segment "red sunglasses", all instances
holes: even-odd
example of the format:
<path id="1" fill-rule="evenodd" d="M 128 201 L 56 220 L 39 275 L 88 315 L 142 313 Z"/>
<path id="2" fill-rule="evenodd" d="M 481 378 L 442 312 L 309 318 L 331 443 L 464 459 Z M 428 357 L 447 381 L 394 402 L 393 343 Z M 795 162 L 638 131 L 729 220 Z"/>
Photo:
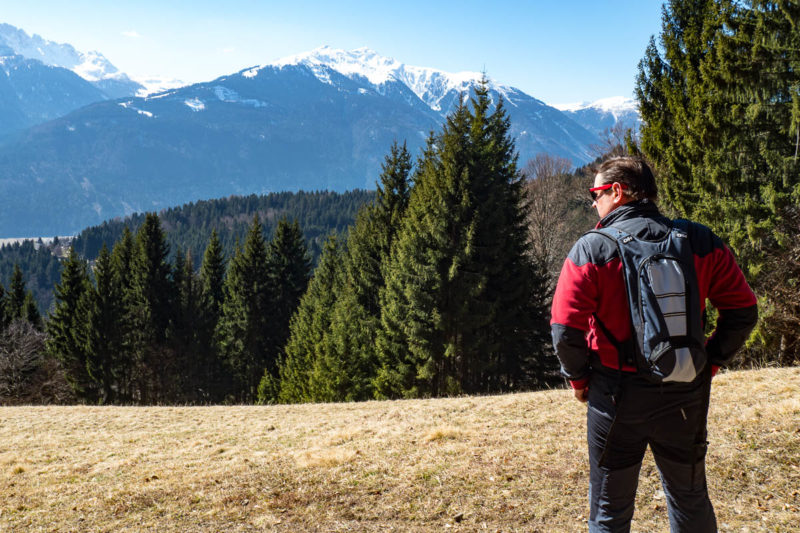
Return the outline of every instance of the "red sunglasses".
<path id="1" fill-rule="evenodd" d="M 593 201 L 596 201 L 599 196 L 598 191 L 603 191 L 608 190 L 612 188 L 614 183 L 619 183 L 621 189 L 628 189 L 627 185 L 621 183 L 615 182 L 602 185 L 597 187 L 589 188 L 589 193 Z"/>

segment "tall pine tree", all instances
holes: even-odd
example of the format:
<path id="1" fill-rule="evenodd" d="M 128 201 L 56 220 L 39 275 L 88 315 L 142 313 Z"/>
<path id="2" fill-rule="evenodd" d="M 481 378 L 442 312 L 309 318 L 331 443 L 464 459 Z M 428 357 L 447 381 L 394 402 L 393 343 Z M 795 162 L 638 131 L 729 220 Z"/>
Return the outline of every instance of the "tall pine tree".
<path id="1" fill-rule="evenodd" d="M 244 245 L 244 249 L 237 249 L 231 261 L 226 283 L 226 298 L 223 308 L 223 317 L 220 327 L 221 349 L 237 381 L 237 387 L 233 394 L 238 401 L 250 403 L 257 399 L 257 388 L 265 369 L 273 367 L 275 363 L 272 359 L 274 352 L 269 341 L 272 296 L 267 261 L 267 249 L 260 220 L 256 214 L 253 220 Z"/>
<path id="2" fill-rule="evenodd" d="M 643 152 L 656 163 L 662 200 L 680 214 L 711 226 L 733 248 L 757 291 L 770 300 L 776 293 L 759 282 L 772 279 L 771 272 L 788 259 L 795 232 L 792 222 L 800 204 L 800 85 L 796 75 L 800 62 L 800 6 L 796 2 L 756 0 L 671 0 L 664 5 L 658 46 L 654 38 L 641 62 L 636 91 L 644 124 L 641 134 Z M 780 346 L 792 345 L 800 351 L 800 339 L 791 319 L 775 337 Z M 763 320 L 761 332 L 774 327 L 781 321 Z M 765 308 L 786 307 L 775 301 Z"/>
<path id="3" fill-rule="evenodd" d="M 7 294 L 2 284 L 0 282 L 0 333 L 3 333 L 10 323 L 11 319 L 10 314 L 7 308 Z"/>
<path id="4" fill-rule="evenodd" d="M 24 299 L 22 313 L 22 317 L 36 329 L 41 331 L 43 327 L 42 318 L 38 308 L 38 305 L 32 292 L 31 291 L 27 291 Z"/>
<path id="5" fill-rule="evenodd" d="M 139 402 L 144 404 L 174 399 L 175 394 L 177 366 L 174 350 L 168 343 L 172 316 L 172 304 L 175 300 L 171 266 L 168 260 L 169 250 L 158 216 L 150 212 L 137 233 L 131 259 L 132 280 L 131 278 L 130 311 L 132 346 L 135 359 L 135 378 Z"/>
<path id="6" fill-rule="evenodd" d="M 279 364 L 289 336 L 290 319 L 297 309 L 301 298 L 308 286 L 311 267 L 304 238 L 297 220 L 291 223 L 282 218 L 278 223 L 273 239 L 269 243 L 267 255 L 267 267 L 271 290 L 272 300 L 271 304 L 272 316 L 268 333 L 269 343 L 272 348 L 258 391 L 258 398 L 261 403 L 277 401 L 279 393 Z"/>
<path id="7" fill-rule="evenodd" d="M 194 264 L 191 254 L 188 250 L 185 255 L 179 254 L 176 258 L 173 274 L 173 281 L 175 285 L 175 300 L 173 304 L 173 327 L 172 344 L 175 354 L 178 373 L 178 395 L 182 401 L 191 403 L 208 402 L 209 398 L 206 380 L 207 361 L 213 348 L 205 344 L 202 336 L 204 323 L 203 316 L 202 288 L 199 278 L 194 271 Z"/>
<path id="8" fill-rule="evenodd" d="M 90 287 L 86 264 L 78 255 L 74 248 L 70 248 L 69 255 L 63 265 L 60 283 L 55 286 L 55 308 L 47 323 L 47 341 L 46 346 L 49 354 L 59 360 L 64 368 L 65 376 L 77 397 L 90 403 L 96 403 L 98 396 L 97 384 L 89 372 L 85 341 L 86 325 L 80 303 Z"/>
<path id="9" fill-rule="evenodd" d="M 11 320 L 25 319 L 24 309 L 25 299 L 26 294 L 24 278 L 21 270 L 19 264 L 15 264 L 9 287 L 9 294 L 7 304 L 7 312 Z"/>
<path id="10" fill-rule="evenodd" d="M 222 315 L 225 296 L 225 260 L 217 231 L 213 230 L 208 244 L 205 251 L 200 271 L 201 299 L 201 321 L 198 327 L 198 339 L 201 345 L 205 347 L 202 364 L 201 383 L 208 402 L 218 402 L 223 400 L 230 386 L 230 376 L 222 359 L 219 346 L 219 341 L 216 334 Z"/>
<path id="11" fill-rule="evenodd" d="M 382 365 L 376 383 L 381 396 L 423 396 L 503 390 L 529 385 L 539 376 L 529 374 L 537 355 L 537 344 L 544 336 L 545 324 L 537 296 L 541 274 L 530 262 L 524 215 L 524 193 L 502 100 L 493 112 L 486 82 L 482 83 L 468 105 L 460 104 L 449 117 L 441 133 L 430 141 L 420 164 L 407 212 L 387 269 L 379 344 Z"/>
<path id="12" fill-rule="evenodd" d="M 120 389 L 120 381 L 124 376 L 125 364 L 120 360 L 124 353 L 122 329 L 124 317 L 122 290 L 116 279 L 110 252 L 104 244 L 100 251 L 94 270 L 95 285 L 89 288 L 81 299 L 81 305 L 86 322 L 85 348 L 87 356 L 87 369 L 93 380 L 99 384 L 100 392 L 100 402 L 104 404 L 112 404 L 118 401 L 118 393 Z"/>
<path id="13" fill-rule="evenodd" d="M 316 360 L 326 357 L 325 348 L 325 339 L 330 330 L 332 313 L 337 293 L 341 284 L 342 272 L 341 264 L 343 256 L 342 246 L 336 236 L 330 236 L 324 245 L 319 264 L 297 309 L 290 322 L 289 337 L 284 356 L 279 369 L 280 385 L 277 401 L 284 403 L 291 403 L 312 401 L 318 398 L 319 385 L 311 386 L 311 373 L 317 367 L 315 379 L 319 382 L 322 365 Z M 262 396 L 262 401 L 270 399 Z"/>
<path id="14" fill-rule="evenodd" d="M 134 329 L 134 299 L 132 270 L 134 250 L 134 238 L 128 227 L 124 226 L 121 238 L 114 244 L 111 254 L 111 264 L 112 280 L 109 285 L 118 292 L 121 317 L 116 334 L 119 338 L 119 351 L 116 357 L 115 371 L 118 387 L 115 394 L 118 402 L 125 403 L 133 402 L 135 398 L 135 349 L 138 332 Z"/>

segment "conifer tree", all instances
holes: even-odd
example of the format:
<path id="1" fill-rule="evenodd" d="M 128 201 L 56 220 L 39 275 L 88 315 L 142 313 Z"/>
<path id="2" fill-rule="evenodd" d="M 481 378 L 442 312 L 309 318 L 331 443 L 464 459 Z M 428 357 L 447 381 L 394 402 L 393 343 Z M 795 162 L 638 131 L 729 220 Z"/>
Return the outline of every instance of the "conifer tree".
<path id="1" fill-rule="evenodd" d="M 386 157 L 378 182 L 375 202 L 361 208 L 348 234 L 346 249 L 341 266 L 343 270 L 341 282 L 336 291 L 334 307 L 331 311 L 331 324 L 325 342 L 311 374 L 313 399 L 317 401 L 348 401 L 369 399 L 374 396 L 374 381 L 379 365 L 376 342 L 380 326 L 380 294 L 384 287 L 384 267 L 388 260 L 390 250 L 408 203 L 410 187 L 411 158 L 404 143 L 401 147 L 395 141 Z"/>
<path id="2" fill-rule="evenodd" d="M 32 291 L 27 291 L 25 297 L 23 304 L 22 316 L 27 321 L 36 329 L 42 331 L 43 326 L 42 318 Z"/>
<path id="3" fill-rule="evenodd" d="M 124 376 L 125 366 L 122 362 L 124 338 L 122 332 L 124 313 L 122 290 L 115 275 L 111 254 L 104 242 L 94 268 L 95 285 L 88 288 L 81 301 L 82 311 L 86 320 L 85 348 L 87 356 L 87 369 L 93 380 L 99 384 L 100 392 L 100 402 L 104 404 L 112 404 L 116 402 L 121 380 Z"/>
<path id="4" fill-rule="evenodd" d="M 0 334 L 4 332 L 10 323 L 11 321 L 10 315 L 7 309 L 7 295 L 5 289 L 0 282 Z"/>
<path id="5" fill-rule="evenodd" d="M 380 313 L 379 295 L 384 285 L 382 266 L 387 263 L 391 247 L 408 205 L 410 190 L 411 157 L 404 144 L 400 147 L 395 141 L 386 157 L 378 183 L 375 202 L 362 208 L 357 215 L 355 224 L 349 231 L 347 242 L 347 281 L 355 293 L 358 303 L 364 307 L 368 315 L 378 317 Z"/>
<path id="6" fill-rule="evenodd" d="M 374 378 L 377 368 L 374 345 L 375 331 L 371 322 L 377 322 L 375 317 L 367 315 L 364 307 L 357 301 L 355 293 L 339 287 L 336 299 L 330 311 L 330 324 L 314 354 L 313 364 L 309 367 L 308 386 L 309 399 L 316 402 L 361 401 L 372 398 L 374 394 Z"/>
<path id="7" fill-rule="evenodd" d="M 524 220 L 524 190 L 516 166 L 516 157 L 502 100 L 491 113 L 486 81 L 476 91 L 469 108 L 461 102 L 448 118 L 440 135 L 431 139 L 421 160 L 405 218 L 391 255 L 382 305 L 382 329 L 378 341 L 382 364 L 376 382 L 379 396 L 423 396 L 510 389 L 526 385 L 539 376 L 530 376 L 526 369 L 537 354 L 536 343 L 542 339 L 546 324 L 537 308 L 535 279 L 541 275 L 528 260 L 527 231 Z"/>
<path id="8" fill-rule="evenodd" d="M 222 400 L 229 387 L 230 381 L 226 366 L 222 362 L 219 346 L 219 340 L 216 335 L 222 314 L 225 295 L 225 261 L 217 231 L 213 230 L 204 255 L 200 271 L 201 299 L 201 321 L 198 327 L 198 341 L 204 348 L 205 357 L 202 371 L 201 382 L 206 397 L 209 402 L 217 402 Z"/>
<path id="9" fill-rule="evenodd" d="M 307 289 L 310 276 L 311 266 L 304 238 L 297 220 L 290 223 L 285 219 L 281 219 L 278 223 L 273 239 L 269 243 L 267 258 L 267 266 L 272 288 L 273 332 L 271 341 L 278 350 L 272 363 L 276 362 L 279 354 L 284 348 L 288 335 L 289 320 L 296 310 L 300 299 Z M 273 367 L 269 371 L 273 372 L 277 369 Z"/>
<path id="10" fill-rule="evenodd" d="M 173 345 L 176 355 L 176 366 L 178 370 L 178 382 L 179 396 L 183 401 L 195 403 L 209 400 L 207 387 L 205 380 L 210 347 L 202 343 L 201 331 L 203 324 L 203 317 L 201 285 L 195 272 L 191 253 L 187 251 L 185 257 L 180 254 L 176 257 L 173 278 L 176 288 L 176 299 L 173 305 L 174 312 Z"/>
<path id="11" fill-rule="evenodd" d="M 11 321 L 19 319 L 25 318 L 24 309 L 25 298 L 26 294 L 25 285 L 22 272 L 18 264 L 15 264 L 9 287 L 9 297 L 7 303 L 7 311 Z"/>
<path id="12" fill-rule="evenodd" d="M 264 371 L 275 363 L 269 358 L 273 352 L 269 342 L 268 332 L 270 327 L 272 298 L 267 261 L 267 251 L 262 228 L 257 214 L 253 220 L 242 251 L 237 249 L 231 262 L 226 282 L 226 298 L 223 309 L 223 319 L 221 323 L 221 349 L 236 378 L 238 385 L 235 395 L 239 401 L 252 402 L 257 399 L 257 388 Z"/>
<path id="13" fill-rule="evenodd" d="M 111 254 L 111 266 L 112 278 L 109 289 L 113 288 L 119 296 L 119 311 L 121 315 L 116 334 L 119 338 L 119 350 L 116 357 L 115 371 L 118 388 L 115 394 L 118 402 L 130 402 L 134 401 L 135 346 L 138 332 L 134 330 L 133 282 L 132 269 L 134 250 L 134 238 L 127 226 L 123 226 L 122 235 L 114 245 Z"/>
<path id="14" fill-rule="evenodd" d="M 225 259 L 217 232 L 213 230 L 203 258 L 200 273 L 200 277 L 204 301 L 207 310 L 215 322 L 218 321 L 224 300 Z"/>
<path id="15" fill-rule="evenodd" d="M 657 164 L 661 200 L 681 215 L 709 225 L 733 248 L 756 290 L 771 298 L 775 292 L 758 285 L 775 265 L 781 265 L 793 239 L 790 221 L 800 202 L 800 167 L 797 160 L 800 144 L 800 89 L 796 73 L 800 63 L 800 6 L 795 2 L 759 0 L 735 1 L 671 0 L 664 5 L 658 46 L 653 38 L 640 64 L 636 90 L 644 125 L 642 129 L 642 151 Z M 777 334 L 781 346 L 800 344 L 794 325 Z M 762 327 L 772 327 L 768 320 Z"/>
<path id="16" fill-rule="evenodd" d="M 310 375 L 317 359 L 324 356 L 324 339 L 330 328 L 332 311 L 342 276 L 341 263 L 343 255 L 342 246 L 336 236 L 332 235 L 325 242 L 319 264 L 297 309 L 290 322 L 290 333 L 284 356 L 279 369 L 280 385 L 277 401 L 284 403 L 290 403 L 311 401 L 315 399 L 310 386 Z M 269 399 L 262 397 L 262 401 Z"/>
<path id="17" fill-rule="evenodd" d="M 174 286 L 171 279 L 172 268 L 168 261 L 169 250 L 157 215 L 149 213 L 137 234 L 131 259 L 131 308 L 130 313 L 132 337 L 132 348 L 135 355 L 137 384 L 139 400 L 144 403 L 167 400 L 175 393 L 175 376 L 177 371 L 174 352 L 167 342 L 171 325 L 172 312 L 171 305 L 174 300 Z"/>
<path id="18" fill-rule="evenodd" d="M 259 402 L 263 403 L 276 401 L 280 390 L 278 365 L 289 336 L 289 323 L 298 306 L 303 293 L 307 290 L 311 267 L 305 242 L 297 220 L 291 223 L 282 218 L 278 223 L 273 239 L 270 241 L 267 253 L 267 265 L 270 287 L 272 316 L 268 333 L 271 352 L 268 357 L 268 363 L 259 385 Z"/>
<path id="19" fill-rule="evenodd" d="M 84 339 L 86 328 L 85 317 L 81 312 L 80 302 L 90 287 L 86 263 L 80 259 L 75 249 L 71 247 L 68 258 L 63 265 L 60 283 L 55 286 L 55 309 L 47 323 L 47 352 L 61 362 L 68 382 L 78 398 L 94 403 L 97 399 L 97 387 L 87 368 L 87 357 Z"/>

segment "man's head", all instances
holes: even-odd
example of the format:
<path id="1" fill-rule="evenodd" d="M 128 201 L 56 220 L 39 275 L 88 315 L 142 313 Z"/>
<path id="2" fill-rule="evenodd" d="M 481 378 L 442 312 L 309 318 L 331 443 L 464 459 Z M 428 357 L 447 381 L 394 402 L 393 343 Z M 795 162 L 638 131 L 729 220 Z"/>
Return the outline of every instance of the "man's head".
<path id="1" fill-rule="evenodd" d="M 632 157 L 615 157 L 602 162 L 597 169 L 592 190 L 594 198 L 593 207 L 597 208 L 598 214 L 601 219 L 617 208 L 629 202 L 646 199 L 653 201 L 657 199 L 657 189 L 654 177 L 647 163 L 640 158 Z"/>

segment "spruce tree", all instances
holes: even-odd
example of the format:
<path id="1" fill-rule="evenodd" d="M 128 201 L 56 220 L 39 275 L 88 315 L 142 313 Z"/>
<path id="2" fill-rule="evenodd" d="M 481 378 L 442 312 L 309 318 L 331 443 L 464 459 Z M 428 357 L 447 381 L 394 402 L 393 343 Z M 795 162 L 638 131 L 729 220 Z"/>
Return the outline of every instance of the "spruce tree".
<path id="1" fill-rule="evenodd" d="M 347 259 L 346 263 L 348 284 L 355 293 L 358 303 L 365 308 L 367 315 L 379 317 L 380 311 L 380 293 L 384 285 L 382 266 L 387 263 L 390 251 L 408 204 L 410 192 L 411 157 L 404 144 L 400 147 L 395 141 L 386 157 L 378 183 L 375 202 L 362 207 L 356 217 L 356 221 L 349 231 L 347 241 Z"/>
<path id="2" fill-rule="evenodd" d="M 168 261 L 169 249 L 157 215 L 150 212 L 136 235 L 131 263 L 132 277 L 131 281 L 130 310 L 132 345 L 136 365 L 135 370 L 139 401 L 146 403 L 168 400 L 174 395 L 177 370 L 174 351 L 167 343 L 171 326 L 172 310 L 171 306 L 174 301 L 174 285 L 171 278 L 172 268 Z"/>
<path id="3" fill-rule="evenodd" d="M 55 286 L 55 308 L 47 323 L 47 341 L 46 345 L 48 353 L 60 361 L 64 369 L 66 379 L 78 398 L 95 404 L 97 398 L 97 384 L 88 372 L 85 339 L 86 328 L 85 317 L 81 310 L 81 302 L 90 286 L 86 264 L 71 246 L 68 257 L 63 266 L 60 283 Z"/>
<path id="4" fill-rule="evenodd" d="M 377 370 L 374 345 L 375 330 L 371 322 L 377 322 L 376 318 L 366 314 L 366 310 L 357 300 L 353 292 L 340 289 L 332 308 L 328 312 L 330 316 L 330 324 L 314 354 L 313 362 L 310 366 L 308 378 L 308 393 L 311 400 L 316 402 L 357 401 L 368 400 L 374 396 L 374 377 Z"/>
<path id="5" fill-rule="evenodd" d="M 284 403 L 306 402 L 315 400 L 310 383 L 310 374 L 318 358 L 325 357 L 325 338 L 330 330 L 332 313 L 337 293 L 341 284 L 343 249 L 338 238 L 333 234 L 325 242 L 319 264 L 297 309 L 290 322 L 289 337 L 284 356 L 279 368 L 280 386 L 277 401 Z M 262 401 L 269 400 L 263 396 Z"/>
<path id="6" fill-rule="evenodd" d="M 538 377 L 526 371 L 537 354 L 536 342 L 541 340 L 546 325 L 537 309 L 536 278 L 541 275 L 528 260 L 527 230 L 524 221 L 524 193 L 502 100 L 490 113 L 491 103 L 485 81 L 475 92 L 469 107 L 461 102 L 448 118 L 441 134 L 431 139 L 420 163 L 405 218 L 390 259 L 382 305 L 382 329 L 378 341 L 382 364 L 375 384 L 381 397 L 424 396 L 512 389 L 528 385 Z"/>
<path id="7" fill-rule="evenodd" d="M 380 326 L 380 294 L 384 287 L 384 268 L 388 261 L 390 250 L 408 204 L 410 189 L 411 158 L 404 143 L 401 147 L 395 141 L 386 157 L 378 182 L 375 202 L 361 208 L 347 236 L 346 251 L 342 261 L 343 277 L 336 291 L 334 308 L 331 312 L 331 323 L 320 358 L 316 358 L 312 378 L 314 399 L 320 401 L 348 401 L 369 399 L 374 396 L 374 382 L 379 366 L 376 342 Z"/>
<path id="8" fill-rule="evenodd" d="M 272 288 L 272 304 L 273 322 L 272 341 L 278 352 L 272 362 L 276 362 L 279 354 L 285 346 L 288 335 L 289 320 L 297 308 L 300 299 L 307 289 L 310 276 L 311 266 L 304 238 L 297 220 L 290 223 L 285 219 L 278 221 L 275 233 L 269 244 L 267 258 L 267 266 Z M 277 368 L 273 367 L 269 369 L 272 373 Z"/>
<path id="9" fill-rule="evenodd" d="M 87 369 L 92 379 L 98 383 L 100 388 L 100 402 L 104 404 L 112 404 L 118 401 L 118 393 L 121 387 L 121 380 L 125 378 L 126 366 L 121 359 L 124 353 L 123 346 L 124 339 L 123 334 L 124 309 L 122 294 L 122 287 L 118 284 L 110 252 L 104 242 L 95 264 L 94 273 L 95 285 L 89 288 L 81 300 L 82 311 L 86 320 L 85 348 L 87 355 Z"/>
<path id="10" fill-rule="evenodd" d="M 224 300 L 225 259 L 220 241 L 216 230 L 213 230 L 204 254 L 200 272 L 200 277 L 205 307 L 216 323 L 219 318 Z"/>
<path id="11" fill-rule="evenodd" d="M 273 351 L 269 341 L 268 332 L 270 328 L 272 295 L 267 262 L 267 250 L 260 221 L 257 214 L 253 220 L 242 251 L 237 249 L 231 262 L 226 282 L 226 298 L 223 309 L 223 318 L 221 324 L 221 349 L 238 383 L 237 389 L 234 394 L 237 400 L 249 403 L 257 399 L 257 388 L 265 370 L 273 366 L 274 362 L 271 358 Z"/>
<path id="12" fill-rule="evenodd" d="M 663 201 L 677 213 L 710 226 L 732 247 L 753 285 L 769 299 L 776 292 L 759 285 L 777 265 L 783 264 L 793 239 L 792 218 L 800 201 L 800 167 L 797 160 L 800 144 L 800 97 L 796 73 L 800 63 L 800 7 L 796 2 L 753 0 L 738 2 L 731 0 L 671 0 L 664 5 L 658 46 L 653 38 L 640 64 L 636 90 L 644 125 L 642 132 L 642 151 L 655 162 L 659 175 L 659 191 Z M 776 337 L 777 344 L 800 346 L 800 340 L 791 319 Z M 763 321 L 762 330 L 771 328 L 777 321 Z M 766 307 L 781 307 L 780 301 Z"/>
<path id="13" fill-rule="evenodd" d="M 111 265 L 112 279 L 109 285 L 119 296 L 119 303 L 121 317 L 116 334 L 119 338 L 119 350 L 116 356 L 115 371 L 118 387 L 115 393 L 118 402 L 134 402 L 135 349 L 138 332 L 134 329 L 133 282 L 132 269 L 134 250 L 134 238 L 127 226 L 123 226 L 122 235 L 114 245 L 111 254 Z"/>
<path id="14" fill-rule="evenodd" d="M 5 289 L 0 282 L 0 335 L 4 332 L 10 323 L 11 321 L 10 314 L 7 309 L 7 295 Z"/>
<path id="15" fill-rule="evenodd" d="M 32 291 L 27 291 L 25 297 L 23 304 L 22 317 L 36 329 L 41 331 L 43 327 L 42 318 Z"/>
<path id="16" fill-rule="evenodd" d="M 24 307 L 26 292 L 24 279 L 19 264 L 15 264 L 9 287 L 9 297 L 7 303 L 7 311 L 11 321 L 25 318 Z"/>
<path id="17" fill-rule="evenodd" d="M 201 299 L 201 319 L 198 328 L 198 341 L 204 348 L 205 357 L 201 374 L 201 381 L 207 402 L 217 402 L 223 400 L 230 383 L 229 374 L 222 360 L 216 332 L 221 319 L 225 295 L 225 261 L 217 231 L 213 230 L 204 255 L 200 271 Z"/>
<path id="18" fill-rule="evenodd" d="M 173 279 L 176 289 L 176 299 L 173 305 L 173 328 L 172 345 L 176 355 L 176 366 L 178 370 L 178 395 L 182 401 L 195 403 L 209 400 L 206 378 L 207 360 L 210 356 L 211 347 L 203 343 L 202 333 L 203 317 L 201 284 L 195 272 L 191 254 L 188 250 L 185 255 L 178 254 L 174 267 Z"/>
<path id="19" fill-rule="evenodd" d="M 303 236 L 297 221 L 290 223 L 284 218 L 278 222 L 275 233 L 269 244 L 267 255 L 267 267 L 270 285 L 272 318 L 268 332 L 269 344 L 272 348 L 268 358 L 268 363 L 259 385 L 258 401 L 263 403 L 276 401 L 279 393 L 279 363 L 289 335 L 290 320 L 299 305 L 300 299 L 308 287 L 311 266 Z"/>

